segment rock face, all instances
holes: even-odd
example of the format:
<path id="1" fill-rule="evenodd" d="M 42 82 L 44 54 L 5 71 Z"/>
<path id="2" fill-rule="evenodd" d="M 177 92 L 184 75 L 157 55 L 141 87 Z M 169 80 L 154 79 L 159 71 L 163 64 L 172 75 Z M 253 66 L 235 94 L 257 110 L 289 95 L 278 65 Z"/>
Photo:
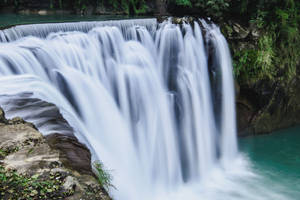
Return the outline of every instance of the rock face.
<path id="1" fill-rule="evenodd" d="M 263 80 L 253 85 L 242 85 L 239 93 L 237 97 L 237 114 L 239 134 L 243 136 L 254 134 L 258 134 L 269 133 L 275 130 L 285 128 L 299 124 L 300 124 L 300 77 L 296 77 L 288 83 L 282 83 L 276 82 L 271 85 L 270 81 Z"/>
<path id="2" fill-rule="evenodd" d="M 240 136 L 244 136 L 269 133 L 275 130 L 281 129 L 300 124 L 300 71 L 299 60 L 296 73 L 291 78 L 287 78 L 279 73 L 271 78 L 255 76 L 255 81 L 248 81 L 252 78 L 236 80 L 236 89 L 237 93 L 236 98 L 238 128 Z M 259 40 L 263 34 L 262 30 L 258 30 L 255 26 L 251 24 L 247 27 L 234 22 L 228 22 L 221 25 L 221 30 L 225 35 L 230 46 L 233 57 L 233 59 L 238 59 L 233 56 L 239 54 L 241 51 L 249 49 L 257 52 Z M 251 65 L 247 66 L 246 65 L 240 67 L 255 67 Z M 248 59 L 244 64 L 249 64 Z"/>
<path id="3" fill-rule="evenodd" d="M 37 131 L 33 125 L 18 118 L 10 120 L 5 120 L 4 112 L 0 109 L 0 178 L 6 176 L 8 177 L 0 181 L 0 199 L 33 199 L 56 199 L 60 198 L 67 199 L 91 199 L 108 200 L 110 199 L 104 188 L 100 186 L 95 175 L 93 174 L 91 164 L 91 153 L 84 145 L 80 144 L 74 136 L 65 136 L 58 134 L 54 134 L 50 135 L 45 138 Z M 28 192 L 28 188 L 21 188 L 25 185 L 31 189 Z M 17 184 L 23 182 L 22 186 Z"/>
<path id="4" fill-rule="evenodd" d="M 45 137 L 47 142 L 52 149 L 55 149 L 59 151 L 60 159 L 63 165 L 74 170 L 75 170 L 81 174 L 93 175 L 92 171 L 91 162 L 91 155 L 90 151 L 86 148 L 86 146 L 78 142 L 78 140 L 73 136 L 69 136 L 58 134 L 52 134 Z"/>

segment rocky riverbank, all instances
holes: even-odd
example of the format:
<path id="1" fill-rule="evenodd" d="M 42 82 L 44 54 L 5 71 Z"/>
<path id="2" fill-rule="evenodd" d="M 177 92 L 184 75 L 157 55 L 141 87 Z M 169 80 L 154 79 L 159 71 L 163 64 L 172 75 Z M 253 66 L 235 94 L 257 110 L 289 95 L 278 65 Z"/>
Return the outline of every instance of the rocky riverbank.
<path id="1" fill-rule="evenodd" d="M 59 199 L 76 200 L 80 199 L 93 200 L 109 200 L 110 198 L 104 188 L 100 184 L 97 176 L 93 173 L 91 163 L 91 152 L 73 136 L 69 136 L 57 134 L 48 135 L 46 138 L 31 124 L 26 122 L 19 118 L 15 118 L 11 120 L 6 119 L 2 110 L 0 110 L 0 199 Z"/>
<path id="2" fill-rule="evenodd" d="M 259 80 L 257 83 L 240 85 L 239 87 L 239 91 L 236 102 L 237 104 L 237 116 L 239 132 L 241 136 L 270 133 L 276 130 L 286 128 L 300 124 L 300 79 L 298 75 L 291 80 L 286 82 L 266 80 Z"/>

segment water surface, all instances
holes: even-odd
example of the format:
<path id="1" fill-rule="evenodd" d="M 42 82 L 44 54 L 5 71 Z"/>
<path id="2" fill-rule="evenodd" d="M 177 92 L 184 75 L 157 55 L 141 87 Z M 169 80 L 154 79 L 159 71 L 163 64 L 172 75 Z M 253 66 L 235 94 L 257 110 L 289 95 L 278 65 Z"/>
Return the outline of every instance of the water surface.
<path id="1" fill-rule="evenodd" d="M 0 14 L 0 29 L 3 28 L 12 26 L 17 25 L 26 24 L 47 23 L 69 22 L 90 21 L 98 21 L 113 20 L 126 19 L 133 18 L 133 17 L 118 15 L 99 15 L 85 16 L 66 14 L 45 15 L 31 14 Z"/>
<path id="2" fill-rule="evenodd" d="M 262 177 L 265 185 L 269 188 L 271 187 L 274 191 L 278 191 L 289 199 L 300 199 L 300 126 L 292 128 L 275 132 L 273 134 L 267 135 L 258 136 L 240 139 L 240 149 L 251 161 L 251 167 L 254 172 Z"/>

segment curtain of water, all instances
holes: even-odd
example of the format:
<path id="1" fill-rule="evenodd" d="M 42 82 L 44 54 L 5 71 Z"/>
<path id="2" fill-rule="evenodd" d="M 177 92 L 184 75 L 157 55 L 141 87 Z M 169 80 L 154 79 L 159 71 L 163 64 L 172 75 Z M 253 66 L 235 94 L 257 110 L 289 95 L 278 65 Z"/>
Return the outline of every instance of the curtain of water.
<path id="1" fill-rule="evenodd" d="M 225 40 L 216 25 L 206 25 L 205 41 L 198 23 L 192 25 L 186 24 L 180 26 L 167 21 L 159 24 L 153 19 L 142 20 L 34 25 L 17 26 L 0 32 L 0 95 L 15 95 L 29 93 L 32 97 L 41 99 L 57 105 L 62 114 L 73 128 L 78 138 L 90 147 L 94 159 L 100 159 L 111 172 L 114 178 L 112 183 L 117 189 L 110 192 L 117 199 L 162 199 L 158 194 L 162 191 L 166 193 L 175 191 L 180 187 L 203 181 L 209 176 L 213 168 L 231 162 L 237 153 L 233 81 L 230 54 Z M 222 92 L 220 94 L 222 101 L 220 102 L 221 126 L 217 127 L 214 113 L 207 51 L 203 42 L 208 40 L 212 41 L 217 65 L 220 70 Z M 28 120 L 36 121 L 28 109 L 14 109 L 14 105 L 5 98 L 0 99 L 0 103 L 10 116 L 21 116 Z M 46 134 L 50 132 L 43 123 L 43 129 Z M 36 118 L 40 117 L 38 111 Z M 48 129 L 54 128 L 49 125 Z"/>

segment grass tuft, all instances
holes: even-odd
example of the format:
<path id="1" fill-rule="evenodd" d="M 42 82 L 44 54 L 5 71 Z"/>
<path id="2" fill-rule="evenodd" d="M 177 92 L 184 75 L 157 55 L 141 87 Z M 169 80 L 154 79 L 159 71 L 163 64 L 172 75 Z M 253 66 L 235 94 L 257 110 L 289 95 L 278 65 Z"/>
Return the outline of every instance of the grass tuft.
<path id="1" fill-rule="evenodd" d="M 111 187 L 113 187 L 112 183 L 111 185 L 112 177 L 108 172 L 108 171 L 104 169 L 103 163 L 99 161 L 95 161 L 93 164 L 93 166 L 96 172 L 96 176 L 97 174 L 99 184 L 107 190 Z"/>

